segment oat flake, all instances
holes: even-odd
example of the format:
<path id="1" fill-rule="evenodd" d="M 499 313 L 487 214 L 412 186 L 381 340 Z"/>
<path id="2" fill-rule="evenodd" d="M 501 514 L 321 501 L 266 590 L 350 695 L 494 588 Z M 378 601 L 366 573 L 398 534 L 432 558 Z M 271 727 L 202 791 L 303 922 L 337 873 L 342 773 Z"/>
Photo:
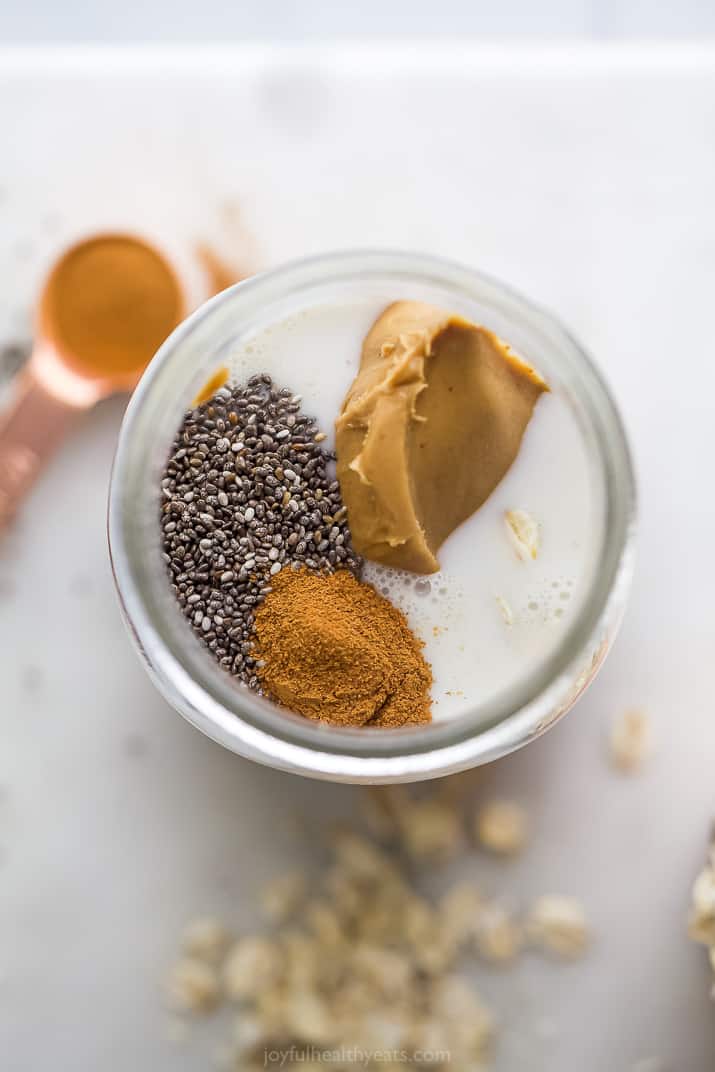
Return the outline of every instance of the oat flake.
<path id="1" fill-rule="evenodd" d="M 589 929 L 583 906 L 577 899 L 569 897 L 552 895 L 539 898 L 533 905 L 527 921 L 527 935 L 533 945 L 562 958 L 576 958 L 584 953 L 590 941 Z"/>
<path id="2" fill-rule="evenodd" d="M 535 519 L 526 511 L 518 509 L 506 511 L 504 516 L 507 532 L 517 555 L 524 560 L 533 560 L 537 558 L 540 545 L 540 535 L 539 526 Z"/>
<path id="3" fill-rule="evenodd" d="M 475 828 L 478 843 L 484 848 L 498 855 L 515 855 L 523 849 L 527 841 L 528 829 L 528 819 L 525 811 L 517 802 L 496 800 L 482 807 L 477 814 Z"/>
<path id="4" fill-rule="evenodd" d="M 640 770 L 651 748 L 651 726 L 647 715 L 641 709 L 628 709 L 619 715 L 612 725 L 609 740 L 611 761 L 617 769 L 625 773 L 635 773 Z"/>

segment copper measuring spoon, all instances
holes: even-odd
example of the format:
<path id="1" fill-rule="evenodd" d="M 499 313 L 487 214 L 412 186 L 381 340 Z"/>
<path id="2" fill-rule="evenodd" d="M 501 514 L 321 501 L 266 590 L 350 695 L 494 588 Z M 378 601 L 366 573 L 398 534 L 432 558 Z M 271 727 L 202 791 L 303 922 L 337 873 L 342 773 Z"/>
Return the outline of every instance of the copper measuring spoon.
<path id="1" fill-rule="evenodd" d="M 132 390 L 158 347 L 184 315 L 185 297 L 176 273 L 164 256 L 145 241 L 129 234 L 109 233 L 94 236 L 73 246 L 57 261 L 47 277 L 39 303 L 33 352 L 24 371 L 18 377 L 16 394 L 8 412 L 0 416 L 0 530 L 4 529 L 41 472 L 81 413 L 114 393 Z M 136 325 L 139 314 L 151 325 L 138 347 Z M 81 279 L 100 280 L 106 274 L 107 289 L 79 286 Z"/>

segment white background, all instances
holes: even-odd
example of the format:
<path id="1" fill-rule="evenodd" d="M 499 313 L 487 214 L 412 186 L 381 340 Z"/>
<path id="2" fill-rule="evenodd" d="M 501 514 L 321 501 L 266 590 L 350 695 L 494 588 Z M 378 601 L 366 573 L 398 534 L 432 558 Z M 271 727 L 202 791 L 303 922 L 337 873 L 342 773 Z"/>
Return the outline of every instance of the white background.
<path id="1" fill-rule="evenodd" d="M 389 35 L 393 37 L 456 35 L 561 37 L 579 35 L 595 37 L 689 37 L 715 33 L 715 5 L 709 0 L 440 0 L 362 0 L 357 4 L 338 0 L 201 0 L 151 0 L 147 2 L 106 0 L 4 0 L 0 7 L 0 42 L 37 42 L 100 41 L 109 43 L 158 41 L 299 40 L 336 35 Z"/>
<path id="2" fill-rule="evenodd" d="M 595 931 L 594 949 L 582 963 L 562 968 L 529 958 L 512 972 L 481 970 L 477 983 L 501 1021 L 497 1072 L 630 1072 L 638 1060 L 659 1056 L 673 1072 L 713 1072 L 715 1027 L 705 955 L 684 938 L 690 883 L 702 860 L 715 798 L 712 680 L 714 587 L 712 463 L 715 447 L 712 311 L 715 284 L 715 51 L 569 48 L 569 52 L 456 48 L 406 52 L 388 49 L 166 54 L 0 58 L 0 319 L 6 332 L 21 328 L 37 281 L 54 248 L 82 229 L 101 224 L 149 224 L 181 246 L 198 235 L 217 234 L 254 267 L 330 247 L 377 244 L 420 248 L 478 265 L 555 309 L 597 355 L 620 399 L 635 448 L 641 491 L 640 557 L 632 604 L 617 644 L 594 687 L 567 719 L 540 742 L 486 771 L 475 795 L 513 794 L 530 808 L 534 845 L 514 864 L 496 866 L 472 853 L 462 867 L 485 886 L 520 905 L 542 891 L 572 894 L 584 900 Z M 115 400 L 92 413 L 47 474 L 12 536 L 0 547 L 0 978 L 0 1066 L 4 1072 L 45 1069 L 197 1072 L 208 1066 L 208 1045 L 174 1051 L 164 1039 L 159 985 L 184 920 L 207 909 L 222 912 L 238 926 L 253 925 L 255 891 L 288 863 L 319 859 L 317 830 L 356 809 L 358 790 L 303 781 L 251 766 L 199 736 L 161 701 L 144 675 L 119 621 L 103 534 L 106 486 L 122 403 Z M 610 717 L 632 703 L 645 706 L 654 721 L 657 752 L 640 779 L 617 778 L 604 759 L 604 735 Z M 221 215 L 227 202 L 241 206 L 241 228 L 231 233 Z"/>

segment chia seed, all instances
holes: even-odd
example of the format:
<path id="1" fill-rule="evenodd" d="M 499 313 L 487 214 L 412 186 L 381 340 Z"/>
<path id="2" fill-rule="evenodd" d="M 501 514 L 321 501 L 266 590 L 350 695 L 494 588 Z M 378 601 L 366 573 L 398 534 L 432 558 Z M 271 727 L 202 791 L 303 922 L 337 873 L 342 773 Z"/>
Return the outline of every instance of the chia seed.
<path id="1" fill-rule="evenodd" d="M 319 446 L 325 438 L 314 420 L 300 412 L 301 397 L 276 387 L 267 375 L 255 375 L 242 386 L 222 387 L 211 399 L 185 414 L 161 479 L 161 530 L 163 555 L 177 603 L 195 633 L 223 668 L 257 691 L 261 691 L 250 654 L 255 610 L 271 590 L 270 581 L 289 563 L 327 574 L 344 567 L 359 575 L 362 563 L 351 546 L 347 515 L 333 471 L 334 455 Z M 319 500 L 330 532 L 305 532 L 314 512 Z"/>

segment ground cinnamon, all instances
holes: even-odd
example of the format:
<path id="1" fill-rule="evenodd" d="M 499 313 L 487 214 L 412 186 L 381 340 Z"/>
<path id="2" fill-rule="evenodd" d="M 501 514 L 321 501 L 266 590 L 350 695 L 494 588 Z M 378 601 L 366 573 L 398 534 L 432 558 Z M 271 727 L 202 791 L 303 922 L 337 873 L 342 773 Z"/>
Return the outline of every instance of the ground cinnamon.
<path id="1" fill-rule="evenodd" d="M 195 248 L 196 255 L 205 273 L 211 295 L 217 294 L 245 278 L 247 273 L 225 259 L 206 243 L 200 242 Z"/>
<path id="2" fill-rule="evenodd" d="M 42 310 L 44 329 L 69 363 L 75 365 L 81 374 L 100 378 L 138 375 L 183 316 L 183 300 L 180 285 L 174 273 L 162 256 L 145 243 L 129 235 L 107 234 L 79 244 L 61 259 L 47 282 Z"/>
<path id="3" fill-rule="evenodd" d="M 272 590 L 255 615 L 255 654 L 259 661 L 258 674 L 267 693 L 280 704 L 305 717 L 344 726 L 369 726 L 392 727 L 431 720 L 430 701 L 431 671 L 422 654 L 422 645 L 411 631 L 403 614 L 371 586 L 360 582 L 346 569 L 327 576 L 286 568 L 272 580 Z"/>

